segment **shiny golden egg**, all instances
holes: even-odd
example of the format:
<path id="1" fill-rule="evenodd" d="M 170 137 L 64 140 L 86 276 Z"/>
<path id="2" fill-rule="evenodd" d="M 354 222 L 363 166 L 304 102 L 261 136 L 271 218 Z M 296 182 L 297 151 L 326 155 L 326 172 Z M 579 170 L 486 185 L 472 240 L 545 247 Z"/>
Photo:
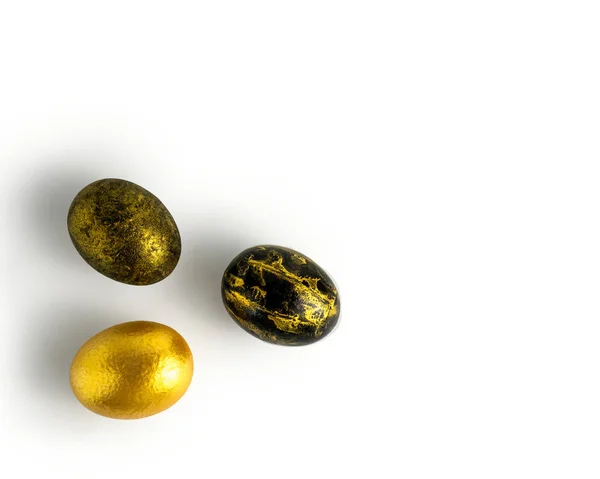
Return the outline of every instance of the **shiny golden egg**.
<path id="1" fill-rule="evenodd" d="M 244 329 L 251 334 L 267 342 L 290 346 L 307 345 L 320 340 L 330 333 L 338 322 L 340 311 L 340 299 L 337 288 L 329 275 L 311 259 L 301 253 L 285 247 L 269 245 L 261 245 L 247 249 L 234 258 L 225 271 L 222 279 L 221 290 L 224 304 L 231 317 Z"/>
<path id="2" fill-rule="evenodd" d="M 78 400 L 88 409 L 98 414 L 115 419 L 137 419 L 153 415 L 163 411 L 175 404 L 186 392 L 191 382 L 193 373 L 193 358 L 190 348 L 182 336 L 170 327 L 155 322 L 135 321 L 120 324 L 102 331 L 91 338 L 79 349 L 72 362 L 70 373 L 71 387 Z"/>
<path id="3" fill-rule="evenodd" d="M 102 179 L 88 185 L 77 194 L 70 207 L 67 220 L 69 233 L 75 247 L 86 262 L 100 273 L 114 280 L 131 285 L 147 285 L 155 283 L 167 277 L 177 265 L 181 252 L 181 239 L 176 223 L 168 210 L 158 198 L 143 188 L 131 182 L 120 179 Z"/>

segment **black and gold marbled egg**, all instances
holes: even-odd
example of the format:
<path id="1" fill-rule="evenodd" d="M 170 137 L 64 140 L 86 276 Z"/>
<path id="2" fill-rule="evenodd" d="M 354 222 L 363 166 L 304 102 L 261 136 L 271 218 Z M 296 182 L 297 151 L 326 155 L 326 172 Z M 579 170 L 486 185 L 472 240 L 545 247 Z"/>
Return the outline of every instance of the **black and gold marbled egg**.
<path id="1" fill-rule="evenodd" d="M 327 335 L 337 323 L 340 312 L 340 301 L 337 289 L 332 280 L 325 271 L 309 258 L 293 250 L 278 246 L 262 245 L 245 250 L 236 257 L 225 270 L 222 281 L 222 297 L 227 311 L 241 327 L 258 338 L 271 343 L 286 345 L 306 345 L 317 341 Z"/>
<path id="2" fill-rule="evenodd" d="M 171 214 L 159 199 L 147 190 L 131 182 L 120 179 L 102 179 L 90 184 L 81 190 L 72 202 L 68 214 L 68 231 L 75 247 L 86 262 L 100 273 L 114 280 L 131 285 L 148 285 L 163 280 L 173 271 L 177 264 L 181 253 L 181 238 L 176 224 Z"/>

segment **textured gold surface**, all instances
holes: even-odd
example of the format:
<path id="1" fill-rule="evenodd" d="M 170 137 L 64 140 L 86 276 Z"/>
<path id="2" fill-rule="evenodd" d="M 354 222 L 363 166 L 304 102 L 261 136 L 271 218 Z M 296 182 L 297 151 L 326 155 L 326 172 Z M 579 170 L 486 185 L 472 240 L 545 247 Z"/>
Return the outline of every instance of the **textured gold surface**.
<path id="1" fill-rule="evenodd" d="M 74 245 L 84 260 L 100 273 L 114 280 L 133 285 L 146 285 L 158 282 L 168 276 L 175 269 L 181 253 L 181 239 L 176 223 L 168 210 L 155 195 L 135 184 L 121 179 L 102 179 L 87 186 L 74 198 L 68 213 L 68 229 Z"/>
<path id="2" fill-rule="evenodd" d="M 71 386 L 76 397 L 86 408 L 100 415 L 118 419 L 136 419 L 153 415 L 165 410 L 174 404 L 183 396 L 191 382 L 193 371 L 193 357 L 188 345 L 181 335 L 171 328 L 158 323 L 142 321 L 134 321 L 120 324 L 102 331 L 87 341 L 79 350 L 73 360 L 70 373 Z"/>
<path id="3" fill-rule="evenodd" d="M 340 302 L 338 292 L 333 282 L 326 272 L 310 259 L 294 250 L 278 246 L 263 245 L 247 249 L 235 258 L 227 268 L 222 279 L 222 295 L 225 306 L 228 312 L 242 328 L 261 339 L 272 343 L 288 345 L 301 345 L 313 343 L 328 334 L 336 324 L 339 318 Z"/>

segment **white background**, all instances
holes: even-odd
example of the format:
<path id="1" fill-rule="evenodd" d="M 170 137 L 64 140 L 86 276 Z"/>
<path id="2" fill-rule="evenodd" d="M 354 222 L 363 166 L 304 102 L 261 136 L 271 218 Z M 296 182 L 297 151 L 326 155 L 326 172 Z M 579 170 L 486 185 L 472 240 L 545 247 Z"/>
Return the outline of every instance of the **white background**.
<path id="1" fill-rule="evenodd" d="M 600 13 L 597 1 L 333 1 L 54 1 L 0 0 L 0 384 L 0 476 L 4 478 L 336 478 L 599 478 L 600 438 Z M 177 329 L 193 348 L 197 370 L 187 395 L 169 411 L 140 421 L 115 421 L 92 414 L 77 403 L 68 386 L 68 369 L 74 353 L 87 338 L 112 324 L 141 319 L 163 322 Z M 321 342 L 302 349 L 267 345 L 245 333 L 227 315 L 220 301 L 220 277 L 227 263 L 244 248 L 262 243 L 281 244 L 303 252 L 333 274 L 342 294 L 342 316 L 338 330 Z M 152 191 L 167 205 L 180 227 L 184 249 L 179 266 L 167 280 L 149 287 L 131 287 L 114 282 L 93 271 L 72 248 L 64 222 L 69 204 L 80 188 L 102 177 L 124 177 Z"/>

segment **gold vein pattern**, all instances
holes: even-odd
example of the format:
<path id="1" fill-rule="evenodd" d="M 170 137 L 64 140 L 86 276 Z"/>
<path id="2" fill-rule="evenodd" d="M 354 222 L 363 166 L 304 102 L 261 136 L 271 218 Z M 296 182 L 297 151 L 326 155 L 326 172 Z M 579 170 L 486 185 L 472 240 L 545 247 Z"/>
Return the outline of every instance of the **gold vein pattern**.
<path id="1" fill-rule="evenodd" d="M 340 312 L 340 301 L 337 289 L 329 275 L 311 259 L 296 251 L 284 247 L 268 245 L 261 245 L 244 250 L 232 261 L 225 271 L 222 280 L 222 297 L 225 307 L 234 320 L 249 333 L 267 342 L 284 345 L 304 345 L 313 343 L 325 337 L 336 325 Z"/>

